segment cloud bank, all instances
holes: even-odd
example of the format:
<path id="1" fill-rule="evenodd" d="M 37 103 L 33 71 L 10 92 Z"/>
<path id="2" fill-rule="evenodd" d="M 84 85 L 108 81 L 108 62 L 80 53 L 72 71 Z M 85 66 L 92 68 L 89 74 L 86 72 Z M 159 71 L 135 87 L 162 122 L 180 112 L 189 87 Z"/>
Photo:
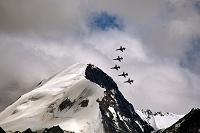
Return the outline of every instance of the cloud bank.
<path id="1" fill-rule="evenodd" d="M 189 1 L 185 0 L 167 0 L 161 1 L 155 0 L 150 2 L 146 2 L 138 0 L 132 1 L 118 1 L 114 0 L 106 1 L 93 1 L 89 0 L 85 1 L 66 1 L 62 0 L 54 1 L 53 0 L 43 1 L 36 0 L 32 1 L 18 0 L 13 1 L 7 0 L 0 0 L 0 40 L 1 44 L 0 53 L 0 88 L 1 92 L 0 99 L 0 110 L 2 110 L 17 99 L 21 95 L 31 90 L 42 80 L 50 76 L 75 63 L 92 63 L 101 68 L 113 78 L 117 83 L 124 96 L 131 102 L 136 109 L 151 109 L 156 111 L 173 112 L 178 114 L 187 113 L 192 107 L 200 107 L 200 88 L 199 90 L 200 82 L 200 51 L 200 32 L 199 28 L 200 20 L 200 10 L 199 1 L 193 0 Z M 134 79 L 133 85 L 123 84 L 124 78 L 116 76 L 124 71 L 128 72 L 130 78 Z M 122 45 L 127 48 L 125 52 L 116 52 L 115 49 Z M 116 64 L 122 66 L 119 72 L 109 69 Z M 118 55 L 125 59 L 121 62 L 113 61 Z"/>

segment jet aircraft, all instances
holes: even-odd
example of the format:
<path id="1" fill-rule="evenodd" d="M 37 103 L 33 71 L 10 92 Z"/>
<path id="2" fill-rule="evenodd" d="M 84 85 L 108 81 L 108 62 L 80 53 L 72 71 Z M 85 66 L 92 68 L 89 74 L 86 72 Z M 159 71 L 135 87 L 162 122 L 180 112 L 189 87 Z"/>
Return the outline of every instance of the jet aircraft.
<path id="1" fill-rule="evenodd" d="M 131 83 L 129 84 L 133 83 L 134 80 L 133 80 L 129 78 L 128 80 L 123 83 Z"/>
<path id="2" fill-rule="evenodd" d="M 119 50 L 123 52 L 126 48 L 121 46 L 119 46 L 121 47 L 117 49 L 114 51 L 118 51 Z"/>
<path id="3" fill-rule="evenodd" d="M 119 56 L 116 58 L 112 60 L 119 60 L 121 62 L 122 59 L 123 61 L 123 57 L 119 57 Z"/>
<path id="4" fill-rule="evenodd" d="M 118 75 L 119 76 L 124 76 L 126 78 L 127 75 L 128 77 L 128 73 L 123 72 L 122 74 Z"/>
<path id="5" fill-rule="evenodd" d="M 118 71 L 119 68 L 120 70 L 120 66 L 116 65 L 110 69 L 116 69 Z"/>

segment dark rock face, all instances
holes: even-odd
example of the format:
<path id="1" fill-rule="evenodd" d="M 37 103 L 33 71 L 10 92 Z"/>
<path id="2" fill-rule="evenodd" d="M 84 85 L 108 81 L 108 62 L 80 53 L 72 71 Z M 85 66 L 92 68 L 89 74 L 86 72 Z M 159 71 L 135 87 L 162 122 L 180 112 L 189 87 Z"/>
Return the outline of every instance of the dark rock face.
<path id="1" fill-rule="evenodd" d="M 73 133 L 75 132 L 66 131 L 62 130 L 59 126 L 54 126 L 50 128 L 48 128 L 50 129 L 46 128 L 42 131 L 33 132 L 29 127 L 27 130 L 26 130 L 22 132 L 17 131 L 14 133 Z M 6 133 L 1 127 L 0 128 L 0 133 Z"/>
<path id="2" fill-rule="evenodd" d="M 33 133 L 35 132 L 31 132 L 33 131 L 29 128 L 28 129 L 22 132 L 23 133 Z"/>
<path id="3" fill-rule="evenodd" d="M 0 128 L 0 133 L 6 133 L 1 127 Z"/>
<path id="4" fill-rule="evenodd" d="M 106 90 L 111 90 L 115 89 L 118 90 L 118 88 L 116 84 L 111 77 L 106 74 L 101 70 L 95 66 L 90 64 L 89 63 L 85 71 L 85 77 L 89 80 L 97 84 L 103 88 L 106 88 Z"/>
<path id="5" fill-rule="evenodd" d="M 83 100 L 79 105 L 82 107 L 87 107 L 89 102 L 89 100 L 87 99 L 85 100 Z"/>
<path id="6" fill-rule="evenodd" d="M 67 99 L 62 102 L 59 106 L 60 111 L 64 110 L 63 109 L 72 107 L 72 106 L 75 102 L 76 101 L 71 102 L 73 101 L 69 101 L 71 100 L 67 98 Z"/>
<path id="7" fill-rule="evenodd" d="M 97 99 L 97 102 L 99 102 L 99 106 L 101 113 L 103 126 L 106 133 L 149 133 L 154 130 L 147 122 L 143 121 L 135 111 L 132 105 L 126 100 L 118 89 L 117 85 L 116 84 L 112 79 L 111 77 L 110 77 L 101 70 L 98 68 L 90 64 L 88 64 L 88 65 L 85 72 L 85 77 L 89 80 L 97 84 L 103 88 L 105 88 L 104 96 L 101 100 Z"/>
<path id="8" fill-rule="evenodd" d="M 48 129 L 47 127 L 42 133 L 75 133 L 70 131 L 66 131 L 62 130 L 59 126 L 54 126 Z"/>
<path id="9" fill-rule="evenodd" d="M 163 132 L 162 130 L 157 132 L 158 133 L 200 133 L 200 109 L 192 109 L 191 111 L 177 122 L 170 127 L 166 129 Z"/>
<path id="10" fill-rule="evenodd" d="M 59 126 L 55 126 L 49 129 L 46 128 L 43 132 L 44 133 L 64 133 L 64 132 Z"/>

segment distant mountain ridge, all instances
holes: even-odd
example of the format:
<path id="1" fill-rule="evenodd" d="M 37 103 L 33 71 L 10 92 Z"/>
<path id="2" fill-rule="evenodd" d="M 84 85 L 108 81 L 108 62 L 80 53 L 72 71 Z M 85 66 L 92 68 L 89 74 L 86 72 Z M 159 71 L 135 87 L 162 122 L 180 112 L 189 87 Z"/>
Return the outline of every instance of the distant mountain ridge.
<path id="1" fill-rule="evenodd" d="M 171 126 L 165 129 L 161 130 L 155 133 L 200 133 L 200 109 L 198 108 L 193 108 L 191 111 L 182 118 L 175 123 Z"/>
<path id="2" fill-rule="evenodd" d="M 144 120 L 154 128 L 154 130 L 164 129 L 167 128 L 172 125 L 176 122 L 181 118 L 185 116 L 183 115 L 177 115 L 172 113 L 166 112 L 168 113 L 158 112 L 157 112 L 149 110 L 136 110 L 137 114 Z"/>

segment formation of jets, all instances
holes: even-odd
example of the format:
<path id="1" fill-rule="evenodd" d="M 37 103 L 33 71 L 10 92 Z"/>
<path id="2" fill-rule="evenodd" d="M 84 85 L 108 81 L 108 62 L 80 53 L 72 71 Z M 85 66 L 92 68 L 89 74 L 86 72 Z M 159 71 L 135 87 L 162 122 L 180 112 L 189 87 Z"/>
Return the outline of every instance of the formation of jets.
<path id="1" fill-rule="evenodd" d="M 121 52 L 125 51 L 126 48 L 121 46 L 119 46 L 121 47 L 115 50 L 116 51 L 121 51 Z M 129 83 L 129 84 L 133 83 L 134 80 L 133 80 L 129 78 L 128 80 L 123 82 L 124 83 Z M 120 63 L 123 59 L 124 58 L 119 56 L 116 58 L 112 60 L 118 60 Z M 127 75 L 128 77 L 128 73 L 123 72 L 123 73 L 117 76 L 122 76 L 126 78 Z M 120 68 L 120 66 L 116 65 L 110 69 L 116 69 L 118 71 Z"/>

